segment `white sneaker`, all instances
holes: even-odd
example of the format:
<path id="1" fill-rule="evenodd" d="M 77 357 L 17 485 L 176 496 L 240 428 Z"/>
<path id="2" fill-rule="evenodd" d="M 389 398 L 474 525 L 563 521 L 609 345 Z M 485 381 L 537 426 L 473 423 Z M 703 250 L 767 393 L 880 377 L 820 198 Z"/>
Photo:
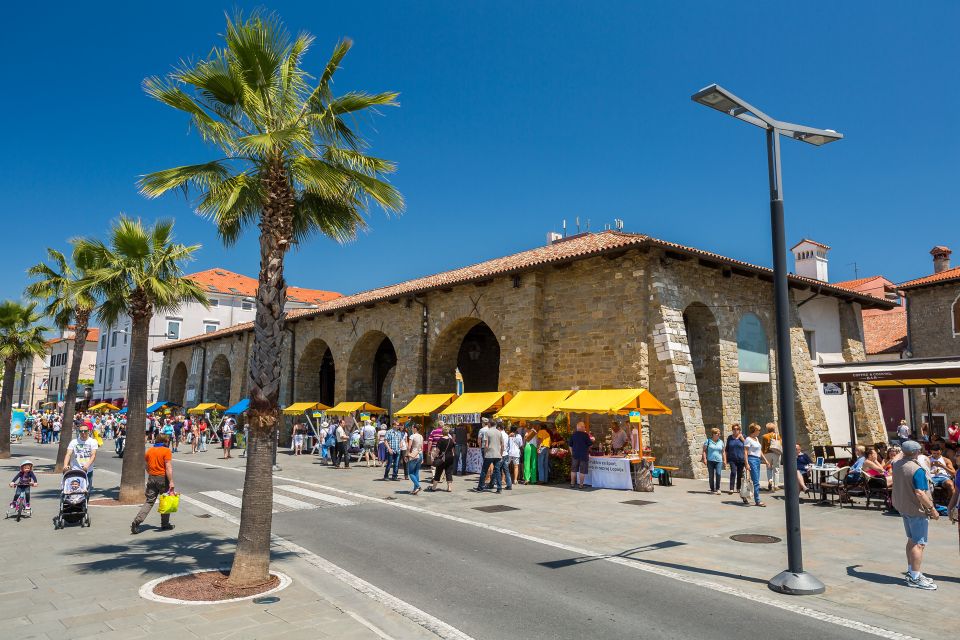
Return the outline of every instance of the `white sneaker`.
<path id="1" fill-rule="evenodd" d="M 937 586 L 933 580 L 921 574 L 917 578 L 913 578 L 908 573 L 906 580 L 907 586 L 927 590 L 937 590 Z"/>

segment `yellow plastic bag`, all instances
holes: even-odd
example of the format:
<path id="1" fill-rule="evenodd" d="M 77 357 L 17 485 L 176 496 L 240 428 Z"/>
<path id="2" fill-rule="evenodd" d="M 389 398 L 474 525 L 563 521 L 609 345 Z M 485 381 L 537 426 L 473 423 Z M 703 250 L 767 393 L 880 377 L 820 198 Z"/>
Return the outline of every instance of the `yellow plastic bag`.
<path id="1" fill-rule="evenodd" d="M 95 431 L 94 432 L 94 436 L 98 444 L 98 447 L 103 447 L 103 440 L 99 432 Z"/>
<path id="2" fill-rule="evenodd" d="M 159 502 L 158 513 L 163 514 L 168 514 L 177 512 L 179 503 L 179 494 L 177 493 L 172 494 L 168 493 L 164 493 L 159 496 Z"/>

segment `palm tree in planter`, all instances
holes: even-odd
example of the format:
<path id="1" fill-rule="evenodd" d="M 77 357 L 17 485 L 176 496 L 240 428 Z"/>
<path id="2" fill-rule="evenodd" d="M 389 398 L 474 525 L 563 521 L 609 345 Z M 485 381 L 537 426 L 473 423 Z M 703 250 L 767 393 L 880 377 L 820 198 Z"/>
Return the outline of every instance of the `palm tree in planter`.
<path id="1" fill-rule="evenodd" d="M 17 365 L 36 356 L 43 356 L 46 351 L 45 327 L 39 324 L 44 317 L 36 312 L 36 302 L 24 304 L 13 301 L 0 302 L 0 358 L 3 364 L 2 393 L 0 391 L 0 459 L 10 458 L 10 437 L 15 374 Z"/>
<path id="2" fill-rule="evenodd" d="M 373 202 L 387 212 L 402 212 L 403 198 L 383 177 L 394 170 L 394 163 L 365 154 L 367 144 L 346 119 L 379 106 L 396 105 L 396 93 L 351 92 L 334 97 L 330 84 L 352 44 L 348 39 L 338 43 L 315 85 L 300 64 L 314 38 L 304 33 L 292 40 L 276 16 L 256 13 L 227 21 L 224 47 L 214 49 L 208 58 L 180 68 L 163 79 L 152 76 L 143 82 L 148 95 L 189 115 L 192 124 L 221 157 L 206 163 L 176 167 L 143 176 L 139 185 L 143 193 L 152 198 L 174 189 L 197 195 L 197 212 L 213 220 L 225 245 L 232 245 L 244 231 L 255 225 L 259 232 L 260 262 L 254 341 L 249 369 L 249 441 L 238 544 L 228 582 L 236 587 L 261 584 L 269 579 L 272 496 L 272 436 L 277 425 L 286 289 L 283 263 L 288 249 L 317 233 L 339 241 L 351 240 L 365 224 L 365 215 Z"/>
<path id="3" fill-rule="evenodd" d="M 200 245 L 189 246 L 174 242 L 173 221 L 158 221 L 148 228 L 138 219 L 121 216 L 111 227 L 107 241 L 83 238 L 74 241 L 74 259 L 76 263 L 86 265 L 85 285 L 100 302 L 96 314 L 102 325 L 114 325 L 124 313 L 131 319 L 131 344 L 128 385 L 128 425 L 122 469 L 119 499 L 121 503 L 142 502 L 145 467 L 144 459 L 149 337 L 150 324 L 154 313 L 175 312 L 184 302 L 198 302 L 208 306 L 208 298 L 196 283 L 184 277 L 183 267 Z"/>
<path id="4" fill-rule="evenodd" d="M 48 260 L 35 265 L 26 272 L 36 280 L 27 287 L 27 294 L 35 299 L 46 300 L 44 313 L 62 331 L 74 325 L 74 347 L 65 400 L 59 448 L 56 460 L 55 472 L 60 473 L 69 443 L 72 438 L 75 409 L 75 391 L 78 386 L 91 315 L 96 304 L 85 279 L 86 267 L 81 264 L 73 264 L 58 250 L 47 248 Z"/>

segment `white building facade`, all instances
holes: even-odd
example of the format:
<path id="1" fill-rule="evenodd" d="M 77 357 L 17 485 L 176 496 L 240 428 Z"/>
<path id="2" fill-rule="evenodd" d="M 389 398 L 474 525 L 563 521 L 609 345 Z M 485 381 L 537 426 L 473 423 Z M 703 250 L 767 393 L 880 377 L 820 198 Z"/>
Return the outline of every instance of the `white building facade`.
<path id="1" fill-rule="evenodd" d="M 62 332 L 60 337 L 50 341 L 47 361 L 48 371 L 48 377 L 46 387 L 46 402 L 56 402 L 60 408 L 68 401 L 78 402 L 83 400 L 83 383 L 79 384 L 77 389 L 67 389 L 75 346 L 75 332 L 72 327 Z M 94 379 L 99 333 L 98 328 L 91 328 L 88 332 L 88 337 L 85 343 L 81 364 L 79 379 L 84 380 Z"/>

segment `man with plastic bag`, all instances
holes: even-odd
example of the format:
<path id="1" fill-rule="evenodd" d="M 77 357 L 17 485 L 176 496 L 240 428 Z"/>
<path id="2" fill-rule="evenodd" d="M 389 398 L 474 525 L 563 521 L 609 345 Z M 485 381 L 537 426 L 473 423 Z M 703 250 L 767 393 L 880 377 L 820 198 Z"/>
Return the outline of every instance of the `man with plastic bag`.
<path id="1" fill-rule="evenodd" d="M 145 501 L 131 525 L 131 534 L 139 534 L 140 526 L 150 512 L 155 502 L 160 496 L 161 504 L 159 509 L 161 520 L 161 530 L 171 530 L 175 528 L 170 522 L 170 513 L 176 511 L 176 497 L 173 477 L 172 462 L 172 456 L 169 446 L 169 436 L 162 434 L 156 438 L 154 445 L 147 450 L 145 457 L 148 476 L 145 491 Z M 175 504 L 165 504 L 169 502 Z"/>

